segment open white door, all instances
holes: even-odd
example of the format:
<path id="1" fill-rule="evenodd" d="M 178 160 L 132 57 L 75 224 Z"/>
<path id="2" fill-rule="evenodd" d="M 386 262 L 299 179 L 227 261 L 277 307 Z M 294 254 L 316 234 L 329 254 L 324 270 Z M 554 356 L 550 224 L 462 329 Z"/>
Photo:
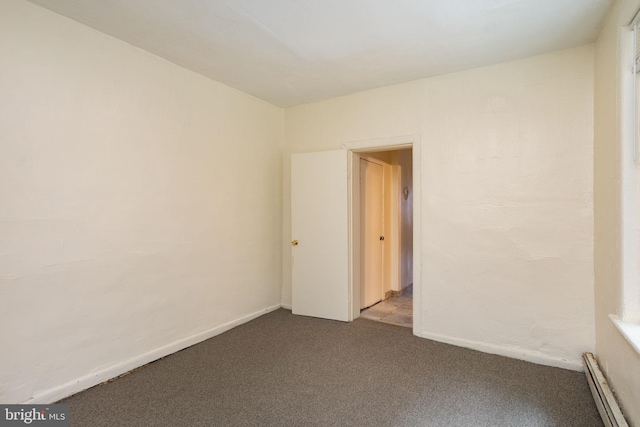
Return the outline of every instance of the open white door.
<path id="1" fill-rule="evenodd" d="M 342 150 L 297 154 L 291 156 L 291 186 L 292 260 L 292 313 L 296 314 L 343 321 L 349 321 L 348 256 L 348 215 L 347 150 Z"/>

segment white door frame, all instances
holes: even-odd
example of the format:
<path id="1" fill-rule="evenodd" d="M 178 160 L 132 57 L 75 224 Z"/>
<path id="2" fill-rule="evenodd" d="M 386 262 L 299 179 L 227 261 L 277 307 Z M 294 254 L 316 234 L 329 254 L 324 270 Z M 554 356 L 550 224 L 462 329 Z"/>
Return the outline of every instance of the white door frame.
<path id="1" fill-rule="evenodd" d="M 348 204 L 349 226 L 349 306 L 351 307 L 349 319 L 351 321 L 359 317 L 360 311 L 360 222 L 359 184 L 359 171 L 359 153 L 381 151 L 389 151 L 412 148 L 413 210 L 413 335 L 419 335 L 421 322 L 422 309 L 421 232 L 421 144 L 420 135 L 411 135 L 369 140 L 344 142 L 343 146 L 348 152 Z"/>

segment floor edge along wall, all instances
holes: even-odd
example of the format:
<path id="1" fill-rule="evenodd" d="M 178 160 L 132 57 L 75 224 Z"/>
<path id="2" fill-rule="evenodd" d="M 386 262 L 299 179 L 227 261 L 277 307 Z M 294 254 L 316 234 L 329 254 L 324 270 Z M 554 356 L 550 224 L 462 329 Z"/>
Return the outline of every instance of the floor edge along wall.
<path id="1" fill-rule="evenodd" d="M 106 381 L 117 377 L 127 372 L 174 353 L 223 333 L 235 327 L 250 321 L 260 316 L 281 308 L 280 303 L 241 317 L 237 319 L 177 341 L 149 352 L 92 373 L 36 394 L 22 404 L 44 404 L 53 403 L 59 400 L 92 387 Z"/>

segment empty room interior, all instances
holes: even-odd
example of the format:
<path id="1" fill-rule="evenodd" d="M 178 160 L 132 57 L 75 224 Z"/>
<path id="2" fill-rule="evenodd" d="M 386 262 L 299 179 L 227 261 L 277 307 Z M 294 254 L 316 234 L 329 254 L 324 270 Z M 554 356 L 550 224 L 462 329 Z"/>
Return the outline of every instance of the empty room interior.
<path id="1" fill-rule="evenodd" d="M 640 27 L 636 32 L 640 0 L 436 0 L 419 2 L 339 1 L 0 0 L 0 405 L 69 405 L 71 425 L 292 425 L 557 426 L 640 425 L 640 184 L 638 83 Z M 592 376 L 585 354 L 592 353 L 600 369 Z"/>

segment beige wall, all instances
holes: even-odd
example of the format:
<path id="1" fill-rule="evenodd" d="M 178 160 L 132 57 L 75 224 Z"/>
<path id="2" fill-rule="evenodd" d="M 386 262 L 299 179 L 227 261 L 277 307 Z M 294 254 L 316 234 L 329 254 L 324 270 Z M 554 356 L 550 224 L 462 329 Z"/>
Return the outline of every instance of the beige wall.
<path id="1" fill-rule="evenodd" d="M 282 110 L 29 3 L 17 0 L 3 0 L 0 4 L 0 328 L 0 398 L 1 402 L 51 401 L 220 332 L 235 322 L 261 313 L 280 304 L 281 172 Z"/>
<path id="2" fill-rule="evenodd" d="M 400 245 L 399 264 L 400 274 L 398 290 L 407 288 L 413 281 L 413 197 L 412 170 L 411 150 L 401 150 L 395 152 L 394 164 L 397 168 L 396 170 L 400 176 L 400 185 L 398 189 L 399 195 L 400 213 Z M 406 187 L 409 191 L 406 201 L 404 198 L 403 190 Z"/>
<path id="3" fill-rule="evenodd" d="M 604 27 L 596 43 L 595 80 L 594 190 L 595 253 L 596 356 L 631 425 L 640 427 L 640 356 L 623 337 L 610 320 L 609 315 L 622 315 L 623 285 L 623 251 L 625 234 L 623 227 L 623 198 L 625 203 L 632 201 L 626 197 L 625 190 L 629 175 L 622 172 L 637 168 L 630 158 L 629 123 L 625 111 L 629 111 L 631 66 L 632 62 L 628 54 L 631 50 L 629 32 L 625 29 L 640 6 L 640 0 L 618 1 L 608 16 Z M 627 229 L 630 237 L 637 238 L 636 234 Z"/>
<path id="4" fill-rule="evenodd" d="M 580 353 L 594 349 L 592 164 L 593 119 L 593 46 L 586 46 L 475 70 L 384 88 L 285 110 L 285 151 L 283 155 L 283 242 L 290 242 L 289 153 L 339 149 L 344 142 L 420 134 L 421 138 L 422 234 L 419 238 L 423 276 L 419 335 L 470 347 L 580 370 Z M 283 304 L 291 303 L 290 247 L 283 244 Z"/>

